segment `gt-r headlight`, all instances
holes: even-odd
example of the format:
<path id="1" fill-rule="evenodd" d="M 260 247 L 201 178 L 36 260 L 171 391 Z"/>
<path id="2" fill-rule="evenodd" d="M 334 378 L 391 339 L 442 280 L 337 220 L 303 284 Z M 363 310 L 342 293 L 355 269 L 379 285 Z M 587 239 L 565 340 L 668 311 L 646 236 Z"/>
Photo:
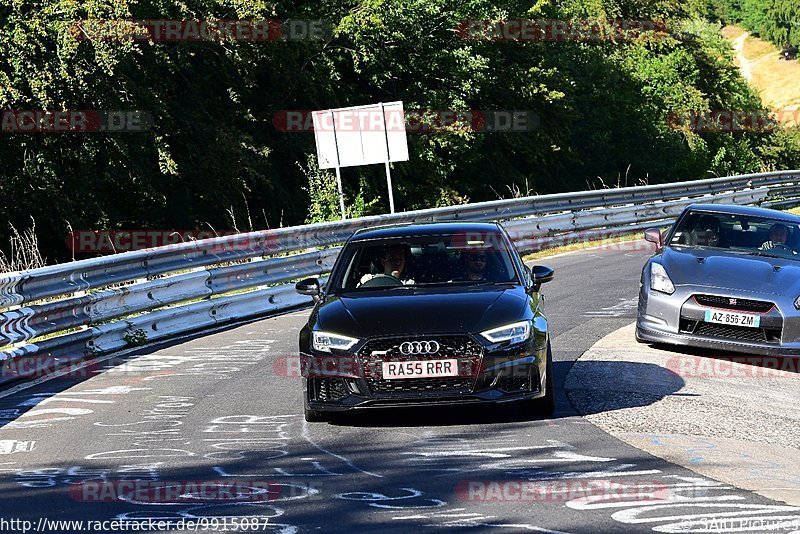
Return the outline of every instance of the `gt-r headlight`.
<path id="1" fill-rule="evenodd" d="M 330 353 L 332 349 L 343 350 L 347 350 L 356 344 L 359 340 L 355 338 L 328 332 L 314 331 L 312 334 L 312 347 L 316 350 Z"/>
<path id="2" fill-rule="evenodd" d="M 650 283 L 650 288 L 653 290 L 668 294 L 671 294 L 675 292 L 675 288 L 664 267 L 659 263 L 651 262 Z"/>
<path id="3" fill-rule="evenodd" d="M 494 343 L 507 341 L 514 343 L 525 341 L 530 337 L 531 329 L 531 321 L 522 321 L 481 332 L 481 336 Z"/>

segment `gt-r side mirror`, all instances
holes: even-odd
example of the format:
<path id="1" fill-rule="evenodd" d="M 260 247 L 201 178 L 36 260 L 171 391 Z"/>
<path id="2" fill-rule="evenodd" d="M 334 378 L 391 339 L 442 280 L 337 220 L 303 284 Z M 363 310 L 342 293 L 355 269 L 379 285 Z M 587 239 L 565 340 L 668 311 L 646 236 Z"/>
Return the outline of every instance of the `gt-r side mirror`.
<path id="1" fill-rule="evenodd" d="M 654 243 L 656 246 L 657 250 L 661 250 L 664 244 L 662 235 L 660 229 L 656 228 L 652 228 L 645 230 L 644 239 L 649 242 Z"/>
<path id="2" fill-rule="evenodd" d="M 541 284 L 549 282 L 554 279 L 554 269 L 541 265 L 535 265 L 530 269 L 531 275 L 532 286 L 531 288 L 533 292 L 538 292 L 540 288 Z"/>
<path id="3" fill-rule="evenodd" d="M 319 297 L 320 293 L 320 286 L 319 282 L 317 278 L 309 278 L 301 281 L 296 284 L 295 288 L 298 293 L 302 295 L 306 295 L 314 297 Z"/>

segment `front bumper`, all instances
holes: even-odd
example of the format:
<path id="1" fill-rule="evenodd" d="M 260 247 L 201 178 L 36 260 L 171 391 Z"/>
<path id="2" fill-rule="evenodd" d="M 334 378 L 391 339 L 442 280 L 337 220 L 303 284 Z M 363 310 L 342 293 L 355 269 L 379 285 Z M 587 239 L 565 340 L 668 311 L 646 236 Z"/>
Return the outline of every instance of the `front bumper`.
<path id="1" fill-rule="evenodd" d="M 646 279 L 640 293 L 636 329 L 636 339 L 643 342 L 655 342 L 766 356 L 800 356 L 800 319 L 792 306 L 789 314 L 785 313 L 787 306 L 773 295 L 754 292 L 698 286 L 678 286 L 674 294 L 668 295 L 649 290 L 649 284 Z M 712 295 L 719 298 L 770 302 L 774 305 L 769 311 L 757 312 L 729 309 L 734 312 L 760 315 L 760 328 L 756 329 L 733 327 L 721 327 L 704 322 L 704 311 L 711 306 L 698 304 L 695 296 Z"/>
<path id="2" fill-rule="evenodd" d="M 637 324 L 636 335 L 637 340 L 644 342 L 664 343 L 677 345 L 711 349 L 767 356 L 800 356 L 800 347 L 791 347 L 740 342 L 717 338 L 712 338 L 661 331 L 650 326 L 646 327 Z"/>
<path id="3" fill-rule="evenodd" d="M 318 411 L 338 412 L 368 408 L 463 405 L 468 404 L 504 403 L 543 397 L 545 392 L 547 348 L 539 348 L 531 341 L 513 346 L 488 350 L 484 347 L 479 357 L 474 354 L 459 362 L 459 376 L 448 378 L 415 378 L 396 380 L 382 380 L 375 361 L 359 353 L 337 355 L 303 354 L 303 386 L 306 408 Z M 455 354 L 447 354 L 441 358 L 453 358 Z"/>

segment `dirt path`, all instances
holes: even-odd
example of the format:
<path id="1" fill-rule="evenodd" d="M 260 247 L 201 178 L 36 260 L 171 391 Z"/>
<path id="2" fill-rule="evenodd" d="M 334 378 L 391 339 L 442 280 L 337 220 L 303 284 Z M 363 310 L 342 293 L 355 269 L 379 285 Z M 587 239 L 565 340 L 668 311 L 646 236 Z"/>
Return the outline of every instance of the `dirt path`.
<path id="1" fill-rule="evenodd" d="M 752 71 L 752 62 L 744 55 L 744 45 L 747 38 L 750 34 L 746 32 L 734 39 L 732 43 L 737 55 L 736 60 L 743 76 L 746 80 L 751 81 L 753 76 Z"/>
<path id="2" fill-rule="evenodd" d="M 777 120 L 787 125 L 800 125 L 800 61 L 779 61 L 779 53 L 777 48 L 768 42 L 753 36 L 736 26 L 726 26 L 721 32 L 723 36 L 730 40 L 736 54 L 735 61 L 742 75 L 759 94 L 763 103 L 775 110 Z"/>

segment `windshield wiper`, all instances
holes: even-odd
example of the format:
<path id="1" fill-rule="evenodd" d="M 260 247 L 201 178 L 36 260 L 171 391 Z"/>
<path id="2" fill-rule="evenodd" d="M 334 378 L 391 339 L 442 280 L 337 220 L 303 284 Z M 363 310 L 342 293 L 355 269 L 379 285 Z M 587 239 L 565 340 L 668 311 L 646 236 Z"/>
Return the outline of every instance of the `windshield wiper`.
<path id="1" fill-rule="evenodd" d="M 753 251 L 747 252 L 748 255 L 768 257 L 785 259 L 788 257 L 783 255 L 765 252 L 766 251 L 756 250 L 758 251 Z"/>

